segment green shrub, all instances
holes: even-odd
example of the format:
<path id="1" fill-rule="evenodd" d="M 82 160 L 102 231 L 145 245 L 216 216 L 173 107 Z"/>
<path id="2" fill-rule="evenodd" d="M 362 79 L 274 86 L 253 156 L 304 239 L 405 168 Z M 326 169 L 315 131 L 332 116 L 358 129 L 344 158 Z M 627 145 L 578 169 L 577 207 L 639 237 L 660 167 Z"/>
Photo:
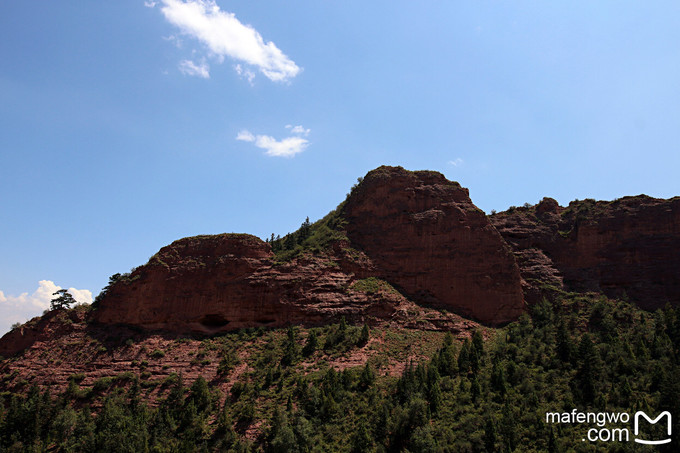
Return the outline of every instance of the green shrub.
<path id="1" fill-rule="evenodd" d="M 387 282 L 383 280 L 373 277 L 369 277 L 369 278 L 358 280 L 353 283 L 350 287 L 350 289 L 355 291 L 362 292 L 369 294 L 377 294 L 382 293 L 395 294 L 399 295 L 399 292 Z"/>
<path id="2" fill-rule="evenodd" d="M 114 379 L 113 377 L 107 376 L 108 377 L 103 377 L 95 381 L 92 387 L 92 391 L 95 392 L 101 392 L 110 388 L 113 383 Z"/>
<path id="3" fill-rule="evenodd" d="M 71 375 L 70 375 L 68 379 L 71 381 L 78 383 L 85 379 L 85 374 L 83 373 L 76 373 Z"/>

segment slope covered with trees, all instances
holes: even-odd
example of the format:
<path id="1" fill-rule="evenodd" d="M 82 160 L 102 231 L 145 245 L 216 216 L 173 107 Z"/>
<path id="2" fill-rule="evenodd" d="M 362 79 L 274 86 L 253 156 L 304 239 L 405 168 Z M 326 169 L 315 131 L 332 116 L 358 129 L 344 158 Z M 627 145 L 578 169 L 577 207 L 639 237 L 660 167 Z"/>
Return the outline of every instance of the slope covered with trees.
<path id="1" fill-rule="evenodd" d="M 163 382 L 159 399 L 152 401 L 144 397 L 149 385 L 148 376 L 134 372 L 85 387 L 78 386 L 84 376 L 72 376 L 68 388 L 57 395 L 33 385 L 3 393 L 0 416 L 0 447 L 6 451 L 321 451 L 642 451 L 646 448 L 632 442 L 581 442 L 590 424 L 546 424 L 545 412 L 566 412 L 575 408 L 583 412 L 633 412 L 639 409 L 657 414 L 666 409 L 677 415 L 680 396 L 678 353 L 680 346 L 680 317 L 672 307 L 649 314 L 624 301 L 608 299 L 599 295 L 561 293 L 534 306 L 530 314 L 500 330 L 477 331 L 462 342 L 446 334 L 420 335 L 424 348 L 395 375 L 387 372 L 390 356 L 418 343 L 419 333 L 406 337 L 396 332 L 380 331 L 341 323 L 319 329 L 253 330 L 213 337 L 209 342 L 224 345 L 223 375 L 234 375 L 239 360 L 228 352 L 248 343 L 260 345 L 246 361 L 247 371 L 238 375 L 229 392 L 220 392 L 215 384 L 200 377 L 189 383 L 180 375 L 172 375 Z M 387 345 L 388 356 L 375 356 L 356 366 L 337 366 L 338 360 L 378 338 Z M 680 432 L 676 416 L 672 432 Z M 661 447 L 676 452 L 674 443 Z M 645 447 L 652 452 L 660 447 Z"/>

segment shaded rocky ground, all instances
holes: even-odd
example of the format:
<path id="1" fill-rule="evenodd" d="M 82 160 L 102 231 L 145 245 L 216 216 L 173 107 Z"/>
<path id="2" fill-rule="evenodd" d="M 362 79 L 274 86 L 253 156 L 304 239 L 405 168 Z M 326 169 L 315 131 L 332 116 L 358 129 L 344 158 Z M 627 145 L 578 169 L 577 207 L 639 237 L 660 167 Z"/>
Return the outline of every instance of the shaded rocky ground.
<path id="1" fill-rule="evenodd" d="M 87 307 L 81 306 L 70 310 L 55 312 L 48 318 L 34 320 L 23 327 L 41 332 L 33 343 L 17 356 L 3 360 L 0 364 L 0 385 L 3 390 L 20 391 L 33 384 L 49 387 L 54 394 L 64 392 L 72 380 L 81 388 L 105 394 L 115 388 L 127 388 L 133 379 L 141 377 L 144 399 L 153 403 L 164 394 L 178 374 L 189 385 L 201 375 L 224 395 L 228 395 L 233 384 L 250 371 L 269 345 L 284 342 L 285 330 L 251 329 L 212 337 L 200 336 L 188 336 L 167 332 L 150 332 L 127 326 L 112 326 L 90 323 L 87 318 L 92 314 Z M 411 309 L 399 314 L 402 319 L 378 324 L 371 329 L 371 335 L 368 343 L 340 351 L 334 350 L 326 351 L 322 348 L 299 363 L 298 368 L 310 372 L 319 368 L 318 361 L 339 371 L 364 364 L 370 359 L 375 363 L 377 372 L 386 375 L 399 375 L 408 362 L 420 360 L 438 346 L 445 330 L 453 333 L 460 339 L 468 338 L 479 325 L 456 316 L 406 303 Z M 301 349 L 310 330 L 301 327 L 298 342 Z M 435 338 L 435 343 L 427 344 L 427 337 Z"/>

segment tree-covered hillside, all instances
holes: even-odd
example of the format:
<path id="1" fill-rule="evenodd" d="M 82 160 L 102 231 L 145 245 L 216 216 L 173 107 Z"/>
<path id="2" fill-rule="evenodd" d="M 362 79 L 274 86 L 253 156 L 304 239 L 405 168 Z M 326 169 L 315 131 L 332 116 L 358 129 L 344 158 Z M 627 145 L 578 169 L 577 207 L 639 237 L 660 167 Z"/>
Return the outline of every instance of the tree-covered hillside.
<path id="1" fill-rule="evenodd" d="M 673 308 L 649 314 L 628 303 L 599 296 L 559 293 L 552 302 L 542 301 L 518 321 L 498 330 L 479 331 L 463 342 L 440 333 L 349 326 L 345 322 L 320 328 L 292 327 L 286 330 L 251 330 L 204 339 L 205 347 L 222 349 L 220 371 L 227 380 L 239 366 L 246 371 L 240 373 L 227 394 L 221 394 L 214 383 L 201 378 L 186 386 L 182 375 L 172 375 L 158 383 L 136 370 L 80 388 L 82 376 L 72 375 L 66 391 L 56 394 L 27 382 L 24 389 L 3 393 L 0 416 L 0 450 L 13 451 L 169 452 L 174 451 L 370 452 L 585 451 L 678 451 L 680 391 L 678 353 L 680 346 L 680 318 Z M 573 411 L 634 414 L 638 409 L 654 416 L 667 409 L 673 416 L 674 443 L 649 448 L 633 441 L 633 424 L 613 424 L 604 428 L 629 428 L 629 442 L 582 441 L 590 428 L 603 429 L 595 423 L 548 423 L 546 413 Z M 371 355 L 363 362 L 338 367 L 337 363 L 379 336 L 383 354 Z M 390 362 L 410 355 L 413 359 L 395 376 L 390 373 Z M 245 344 L 253 351 L 243 364 L 234 351 Z M 162 387 L 156 401 L 145 398 L 149 387 Z M 665 427 L 660 423 L 646 435 L 663 437 Z"/>

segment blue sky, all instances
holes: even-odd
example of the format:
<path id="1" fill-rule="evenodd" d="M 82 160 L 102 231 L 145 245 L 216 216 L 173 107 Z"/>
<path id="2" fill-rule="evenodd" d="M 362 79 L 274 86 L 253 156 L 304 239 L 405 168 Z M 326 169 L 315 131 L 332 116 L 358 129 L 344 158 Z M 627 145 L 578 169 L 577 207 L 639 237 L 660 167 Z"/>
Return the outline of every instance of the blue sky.
<path id="1" fill-rule="evenodd" d="M 486 212 L 554 196 L 563 205 L 576 198 L 610 199 L 643 193 L 665 198 L 680 194 L 680 45 L 680 2 L 399 1 L 307 1 L 283 2 L 147 0 L 105 2 L 45 1 L 0 3 L 0 332 L 43 311 L 56 287 L 73 288 L 82 301 L 99 292 L 111 275 L 144 263 L 162 246 L 187 235 L 245 231 L 262 237 L 295 230 L 307 215 L 314 221 L 338 205 L 357 177 L 382 164 L 437 170 L 470 189 L 471 199 Z"/>

